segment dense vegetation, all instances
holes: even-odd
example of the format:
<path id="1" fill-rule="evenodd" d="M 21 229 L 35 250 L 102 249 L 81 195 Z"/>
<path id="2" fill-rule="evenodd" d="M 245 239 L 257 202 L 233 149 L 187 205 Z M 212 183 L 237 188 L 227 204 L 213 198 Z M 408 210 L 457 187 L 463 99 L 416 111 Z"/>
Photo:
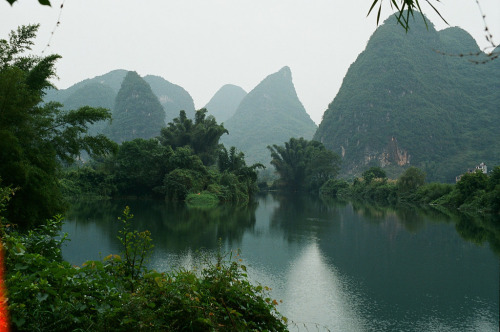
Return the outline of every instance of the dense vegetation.
<path id="1" fill-rule="evenodd" d="M 7 214 L 10 221 L 23 226 L 33 225 L 62 211 L 63 207 L 61 191 L 58 185 L 58 178 L 62 163 L 70 163 L 84 150 L 91 154 L 99 155 L 109 153 L 115 150 L 115 145 L 102 135 L 92 136 L 86 135 L 89 125 L 110 118 L 111 114 L 106 109 L 85 107 L 70 111 L 62 111 L 61 104 L 55 103 L 40 104 L 44 95 L 44 90 L 51 86 L 49 79 L 55 75 L 54 66 L 59 56 L 55 55 L 40 57 L 25 54 L 33 44 L 38 25 L 22 26 L 11 33 L 9 40 L 0 40 L 0 178 L 3 185 L 16 189 L 16 194 L 12 199 L 8 207 Z"/>
<path id="2" fill-rule="evenodd" d="M 286 320 L 275 311 L 277 303 L 268 297 L 266 288 L 248 283 L 244 266 L 220 253 L 213 262 L 209 257 L 199 273 L 183 270 L 169 274 L 147 270 L 147 260 L 153 246 L 149 231 L 139 232 L 132 229 L 130 212 L 127 207 L 120 219 L 124 226 L 117 236 L 123 247 L 121 255 L 111 255 L 100 261 L 91 261 L 78 268 L 62 260 L 60 247 L 67 237 L 60 237 L 62 217 L 56 214 L 64 210 L 64 196 L 100 195 L 161 195 L 169 199 L 182 200 L 197 192 L 205 201 L 216 202 L 220 200 L 246 202 L 256 187 L 256 169 L 262 165 L 246 166 L 244 155 L 233 147 L 228 151 L 219 144 L 219 137 L 227 131 L 203 110 L 197 112 L 194 121 L 187 119 L 184 111 L 161 132 L 161 137 L 147 139 L 118 136 L 119 147 L 103 135 L 91 136 L 87 134 L 90 125 L 112 118 L 109 110 L 85 106 L 75 110 L 66 110 L 57 102 L 42 103 L 44 94 L 55 74 L 53 68 L 58 56 L 37 57 L 25 54 L 33 43 L 38 25 L 22 27 L 11 33 L 10 40 L 0 40 L 0 247 L 5 251 L 6 283 L 9 292 L 8 307 L 13 329 L 25 331 L 110 330 L 214 330 L 223 331 L 246 330 L 286 331 Z M 129 72 L 118 92 L 116 125 L 129 135 L 133 126 L 148 127 L 147 119 L 158 125 L 163 125 L 163 109 L 147 84 L 135 72 Z M 141 115 L 133 120 L 128 119 L 126 112 L 136 107 Z M 84 150 L 91 159 L 71 166 Z M 85 85 L 85 89 L 101 88 L 96 85 Z"/>
<path id="3" fill-rule="evenodd" d="M 248 160 L 252 162 L 260 162 L 267 165 L 270 160 L 269 154 L 265 153 L 267 145 L 280 144 L 288 140 L 292 137 L 303 137 L 307 139 L 311 139 L 317 127 L 307 113 L 297 96 L 292 80 L 290 68 L 284 67 L 279 71 L 267 77 L 243 98 L 234 115 L 224 123 L 229 132 L 228 136 L 223 138 L 222 142 L 226 145 L 235 147 L 244 152 Z"/>
<path id="4" fill-rule="evenodd" d="M 472 37 L 460 28 L 450 28 L 437 32 L 429 21 L 427 28 L 423 22 L 416 20 L 407 33 L 395 24 L 396 17 L 392 16 L 377 29 L 370 39 L 365 49 L 351 66 L 337 95 L 326 111 L 314 139 L 321 141 L 328 148 L 342 155 L 343 159 L 341 175 L 350 178 L 357 177 L 370 166 L 381 166 L 391 177 L 398 177 L 408 166 L 415 166 L 425 171 L 429 180 L 450 183 L 464 170 L 483 162 L 489 165 L 497 165 L 500 159 L 500 132 L 497 127 L 500 120 L 498 109 L 500 98 L 499 90 L 500 62 L 493 60 L 482 65 L 477 65 L 460 57 L 445 56 L 441 54 L 480 53 L 476 60 L 485 58 Z"/>
<path id="5" fill-rule="evenodd" d="M 325 148 L 320 142 L 314 141 L 309 141 L 302 138 L 297 139 L 292 137 L 289 141 L 284 143 L 284 146 L 273 145 L 268 147 L 272 158 L 271 163 L 279 175 L 279 179 L 275 181 L 275 186 L 288 191 L 307 191 L 317 193 L 319 188 L 327 181 L 337 175 L 340 168 L 340 156 Z"/>
<path id="6" fill-rule="evenodd" d="M 172 273 L 159 273 L 145 267 L 153 245 L 148 231 L 140 232 L 132 230 L 131 223 L 133 216 L 127 207 L 119 220 L 123 225 L 118 235 L 122 248 L 120 255 L 111 255 L 100 261 L 88 261 L 80 267 L 62 261 L 60 246 L 67 238 L 58 238 L 62 218 L 56 217 L 23 235 L 6 226 L 9 222 L 0 216 L 0 232 L 2 245 L 5 250 L 6 282 L 9 292 L 9 310 L 12 328 L 21 331 L 57 331 L 80 330 L 107 331 L 159 331 L 197 331 L 206 330 L 229 331 L 243 330 L 248 331 L 286 331 L 286 319 L 276 312 L 277 301 L 269 298 L 266 287 L 252 285 L 247 281 L 246 268 L 235 257 L 223 255 L 220 251 L 215 260 L 208 258 L 199 273 L 183 270 Z M 0 191 L 0 213 L 13 192 L 3 187 Z"/>
<path id="7" fill-rule="evenodd" d="M 83 195 L 97 197 L 146 196 L 164 198 L 170 200 L 185 200 L 191 195 L 200 195 L 212 202 L 224 201 L 247 203 L 250 197 L 257 189 L 257 175 L 256 170 L 263 166 L 259 164 L 247 166 L 243 153 L 237 151 L 233 146 L 228 153 L 225 147 L 219 144 L 219 139 L 226 131 L 223 125 L 219 125 L 212 116 L 205 117 L 207 110 L 203 109 L 196 112 L 195 121 L 188 119 L 183 111 L 169 125 L 161 129 L 161 136 L 147 140 L 139 139 L 124 142 L 120 145 L 116 154 L 94 160 L 82 166 L 68 169 L 62 182 L 67 196 L 79 197 Z"/>
<path id="8" fill-rule="evenodd" d="M 463 212 L 476 213 L 485 213 L 500 214 L 500 166 L 497 166 L 487 175 L 479 171 L 464 174 L 455 185 L 440 183 L 425 183 L 426 174 L 421 170 L 414 167 L 407 168 L 397 181 L 389 179 L 383 169 L 375 166 L 363 172 L 362 176 L 349 183 L 344 180 L 332 179 L 325 183 L 320 190 L 323 195 L 343 199 L 363 200 L 385 205 L 393 205 L 403 203 L 421 204 L 439 206 L 452 209 L 458 209 Z"/>

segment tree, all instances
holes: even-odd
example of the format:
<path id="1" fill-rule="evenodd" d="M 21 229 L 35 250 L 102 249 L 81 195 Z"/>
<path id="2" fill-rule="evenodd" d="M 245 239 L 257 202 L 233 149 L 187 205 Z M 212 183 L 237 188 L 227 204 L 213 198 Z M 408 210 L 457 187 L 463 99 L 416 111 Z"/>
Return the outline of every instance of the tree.
<path id="1" fill-rule="evenodd" d="M 63 210 L 63 202 L 58 184 L 58 172 L 61 162 L 71 163 L 83 149 L 91 154 L 106 154 L 114 151 L 117 147 L 104 136 L 86 136 L 88 126 L 98 121 L 109 119 L 111 115 L 107 109 L 83 107 L 76 110 L 62 111 L 59 103 L 41 104 L 45 89 L 52 87 L 49 80 L 55 76 L 54 65 L 61 56 L 51 55 L 40 57 L 24 54 L 32 47 L 39 25 L 20 26 L 16 31 L 11 32 L 9 40 L 0 39 L 0 176 L 4 185 L 18 188 L 9 206 L 7 213 L 10 221 L 25 226 L 41 222 Z"/>
<path id="2" fill-rule="evenodd" d="M 425 183 L 425 179 L 426 175 L 423 171 L 415 167 L 410 167 L 402 174 L 398 180 L 397 184 L 398 188 L 401 193 L 414 192 L 421 186 Z"/>
<path id="3" fill-rule="evenodd" d="M 367 170 L 362 173 L 362 176 L 366 183 L 368 184 L 372 182 L 372 180 L 379 178 L 381 179 L 385 179 L 388 177 L 387 176 L 385 172 L 381 167 L 377 166 L 373 166 Z"/>
<path id="4" fill-rule="evenodd" d="M 229 152 L 223 145 L 219 152 L 217 163 L 219 172 L 223 174 L 226 173 L 231 173 L 235 175 L 240 183 L 244 183 L 247 195 L 257 190 L 256 184 L 257 178 L 257 174 L 256 170 L 260 168 L 262 169 L 266 167 L 260 163 L 253 164 L 252 166 L 247 166 L 245 161 L 243 152 L 237 152 L 236 147 L 232 146 Z"/>
<path id="5" fill-rule="evenodd" d="M 340 170 L 341 158 L 340 156 L 332 151 L 325 148 L 322 143 L 315 141 L 310 141 L 308 149 L 309 160 L 306 175 L 307 176 L 306 181 L 308 184 L 309 190 L 314 190 L 318 189 L 326 182 L 330 179 L 335 178 L 338 174 Z"/>
<path id="6" fill-rule="evenodd" d="M 211 165 L 215 163 L 220 146 L 219 140 L 222 135 L 228 133 L 223 124 L 217 124 L 216 120 L 212 115 L 207 116 L 207 109 L 196 110 L 195 121 L 191 119 L 187 118 L 185 111 L 181 110 L 179 116 L 169 123 L 167 127 L 161 130 L 160 142 L 164 145 L 169 145 L 174 149 L 180 147 L 188 146 L 198 155 L 205 165 Z"/>
<path id="7" fill-rule="evenodd" d="M 155 139 L 151 139 L 147 140 L 138 138 L 134 140 L 122 143 L 116 156 L 113 163 L 116 182 L 120 194 L 135 195 L 151 195 L 155 192 L 153 190 L 162 186 L 164 177 L 170 170 L 168 161 L 173 153 L 172 148 L 163 146 Z"/>
<path id="8" fill-rule="evenodd" d="M 480 190 L 486 190 L 488 185 L 488 176 L 481 171 L 477 170 L 472 173 L 467 173 L 463 175 L 456 185 L 457 190 L 460 194 L 461 202 L 462 203 L 473 197 L 476 192 Z"/>
<path id="9" fill-rule="evenodd" d="M 272 158 L 271 163 L 275 168 L 280 177 L 280 185 L 291 190 L 297 191 L 306 189 L 313 190 L 319 189 L 320 186 L 329 179 L 335 177 L 338 172 L 340 163 L 340 157 L 334 153 L 326 149 L 321 142 L 313 141 L 309 141 L 302 138 L 292 138 L 282 146 L 275 145 L 267 147 L 271 153 Z"/>

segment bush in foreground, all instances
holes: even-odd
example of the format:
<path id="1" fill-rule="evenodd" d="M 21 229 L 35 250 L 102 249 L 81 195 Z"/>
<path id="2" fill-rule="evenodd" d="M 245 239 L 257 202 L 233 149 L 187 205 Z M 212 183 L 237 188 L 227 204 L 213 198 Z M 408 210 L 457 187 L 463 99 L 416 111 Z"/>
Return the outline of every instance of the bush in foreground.
<path id="1" fill-rule="evenodd" d="M 58 217 L 33 231 L 23 235 L 1 226 L 2 243 L 5 249 L 6 277 L 9 310 L 13 329 L 23 331 L 57 331 L 80 330 L 105 331 L 281 331 L 287 330 L 286 321 L 276 310 L 277 302 L 268 297 L 268 288 L 251 284 L 247 279 L 246 267 L 231 257 L 219 253 L 214 262 L 207 263 L 200 273 L 184 270 L 171 273 L 161 273 L 146 269 L 147 256 L 152 247 L 148 232 L 132 231 L 130 227 L 131 213 L 126 209 L 121 220 L 125 226 L 118 236 L 123 245 L 123 255 L 111 255 L 100 261 L 89 261 L 79 268 L 61 260 L 61 246 L 66 237 L 58 238 L 62 218 Z M 0 218 L 1 225 L 7 225 L 6 221 Z M 4 194 L 1 204 L 7 200 Z"/>

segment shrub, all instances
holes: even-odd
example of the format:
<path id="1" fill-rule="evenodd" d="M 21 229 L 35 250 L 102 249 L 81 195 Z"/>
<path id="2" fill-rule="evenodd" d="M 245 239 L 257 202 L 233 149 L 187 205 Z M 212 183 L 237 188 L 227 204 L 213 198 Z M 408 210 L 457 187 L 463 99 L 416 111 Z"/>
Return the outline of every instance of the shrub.
<path id="1" fill-rule="evenodd" d="M 55 218 L 33 232 L 22 234 L 0 227 L 2 244 L 5 249 L 6 283 L 9 290 L 8 303 L 12 328 L 17 331 L 62 331 L 75 330 L 108 331 L 253 331 L 286 331 L 286 319 L 276 311 L 278 302 L 269 297 L 267 287 L 253 285 L 247 280 L 246 267 L 230 255 L 223 255 L 220 250 L 215 259 L 208 259 L 200 274 L 190 271 L 182 270 L 168 274 L 147 270 L 144 265 L 152 247 L 149 232 L 137 232 L 131 228 L 132 215 L 127 207 L 122 216 L 123 229 L 118 234 L 123 247 L 122 257 L 113 254 L 100 261 L 90 261 L 78 268 L 60 260 L 59 251 L 49 252 L 65 240 L 54 237 L 59 233 L 61 218 Z M 8 192 L 0 188 L 0 211 L 9 197 Z M 0 218 L 3 226 L 6 220 Z"/>
<path id="2" fill-rule="evenodd" d="M 424 203 L 429 203 L 434 201 L 443 196 L 447 195 L 453 190 L 453 186 L 451 184 L 437 183 L 430 183 L 422 185 L 418 188 L 415 194 L 415 200 Z"/>
<path id="3" fill-rule="evenodd" d="M 337 179 L 330 179 L 322 185 L 320 189 L 320 194 L 325 195 L 332 197 L 337 197 L 340 190 L 344 189 L 349 187 L 349 185 L 345 180 Z"/>
<path id="4" fill-rule="evenodd" d="M 205 191 L 200 193 L 194 194 L 188 194 L 186 198 L 186 203 L 191 207 L 213 207 L 218 205 L 219 201 L 218 197 L 216 195 Z"/>

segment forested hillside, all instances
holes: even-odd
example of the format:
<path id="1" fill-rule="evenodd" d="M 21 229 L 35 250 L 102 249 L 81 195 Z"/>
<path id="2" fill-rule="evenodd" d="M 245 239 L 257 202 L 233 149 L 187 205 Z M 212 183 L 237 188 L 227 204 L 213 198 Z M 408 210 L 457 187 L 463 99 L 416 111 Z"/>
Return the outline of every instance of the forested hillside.
<path id="1" fill-rule="evenodd" d="M 390 176 L 396 176 L 410 166 L 420 167 L 427 173 L 428 180 L 453 181 L 457 175 L 481 162 L 496 166 L 500 161 L 500 132 L 497 127 L 500 122 L 500 61 L 489 61 L 484 64 L 477 64 L 470 60 L 481 61 L 485 59 L 484 55 L 461 58 L 460 53 L 479 52 L 478 46 L 468 33 L 458 28 L 450 28 L 437 32 L 429 21 L 428 28 L 419 20 L 415 20 L 407 33 L 396 25 L 396 17 L 391 17 L 372 35 L 365 49 L 350 67 L 339 92 L 324 114 L 323 119 L 314 137 L 343 156 L 343 176 L 356 176 L 371 166 L 383 166 Z"/>
<path id="2" fill-rule="evenodd" d="M 211 115 L 212 115 L 216 118 L 218 122 L 223 122 L 230 118 L 236 111 L 241 101 L 247 94 L 245 90 L 238 86 L 230 84 L 226 84 L 217 91 L 205 107 Z"/>
<path id="3" fill-rule="evenodd" d="M 169 82 L 160 76 L 148 75 L 143 78 L 150 86 L 153 92 L 158 98 L 165 111 L 166 116 L 165 119 L 166 125 L 179 115 L 179 111 L 184 110 L 189 118 L 193 119 L 195 115 L 195 108 L 193 100 L 189 93 L 184 88 Z"/>
<path id="4" fill-rule="evenodd" d="M 158 99 L 147 82 L 140 77 L 137 73 L 130 71 L 125 77 L 116 98 L 113 115 L 113 120 L 110 126 L 105 129 L 105 134 L 115 142 L 120 143 L 138 138 L 148 139 L 158 136 L 162 127 L 164 127 L 165 112 Z"/>
<path id="5" fill-rule="evenodd" d="M 74 109 L 82 106 L 89 105 L 97 107 L 113 108 L 115 98 L 127 73 L 126 70 L 118 69 L 96 77 L 79 82 L 66 89 L 57 90 L 53 89 L 48 89 L 43 101 L 56 101 L 62 103 L 65 109 Z M 166 113 L 165 125 L 178 115 L 180 110 L 185 110 L 188 117 L 194 118 L 195 110 L 193 99 L 187 91 L 183 88 L 166 80 L 160 76 L 148 75 L 142 78 L 150 85 L 153 92 L 158 98 Z"/>
<path id="6" fill-rule="evenodd" d="M 222 142 L 227 146 L 235 146 L 242 151 L 250 162 L 261 162 L 268 164 L 271 159 L 267 150 L 267 145 L 282 144 L 292 137 L 310 139 L 316 130 L 316 126 L 307 113 L 299 99 L 293 85 L 290 67 L 284 67 L 279 71 L 267 77 L 249 93 L 244 98 L 233 116 L 224 123 L 225 128 L 229 131 L 229 135 L 222 138 Z"/>

